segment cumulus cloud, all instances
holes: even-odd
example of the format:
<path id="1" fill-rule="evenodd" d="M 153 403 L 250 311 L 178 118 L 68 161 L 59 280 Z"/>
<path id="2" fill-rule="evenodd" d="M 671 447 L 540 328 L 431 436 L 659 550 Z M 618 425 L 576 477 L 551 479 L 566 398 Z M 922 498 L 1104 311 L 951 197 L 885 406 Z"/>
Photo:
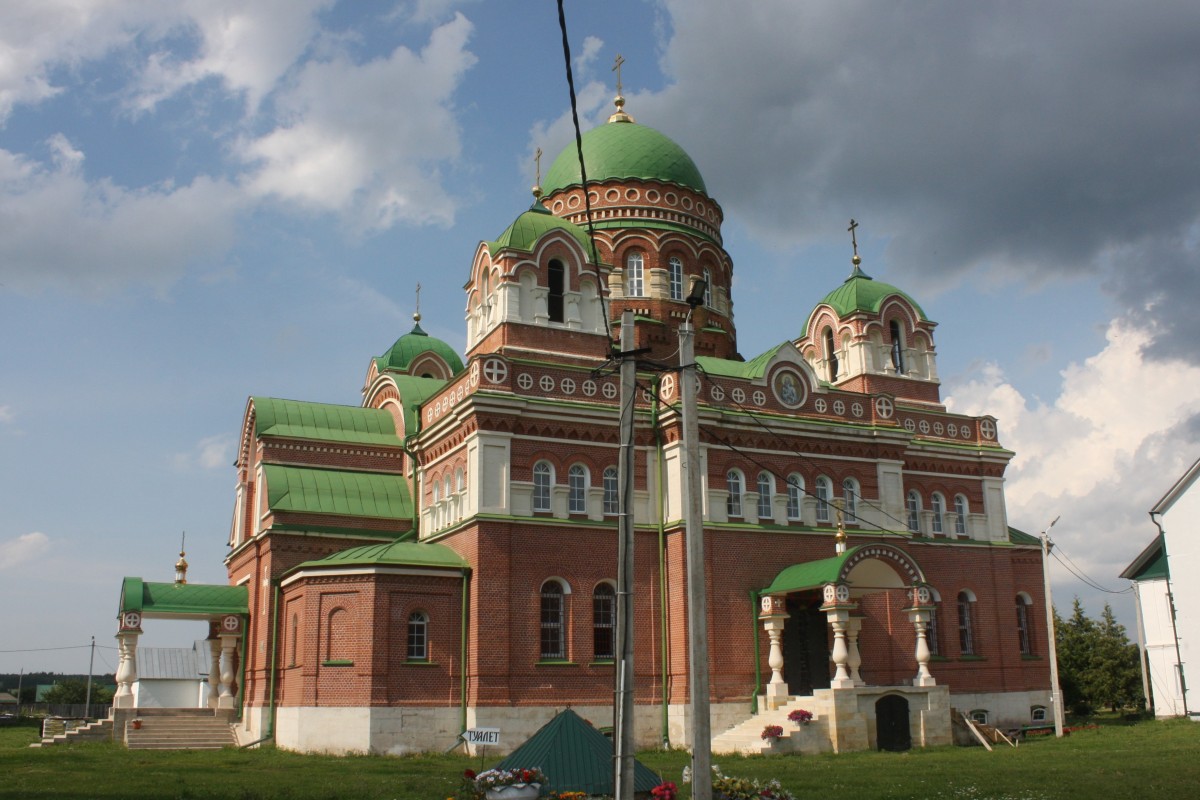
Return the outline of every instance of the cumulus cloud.
<path id="1" fill-rule="evenodd" d="M 173 458 L 173 463 L 176 469 L 185 470 L 197 468 L 205 470 L 210 470 L 228 467 L 232 462 L 234 458 L 235 437 L 228 434 L 221 434 L 203 438 L 197 442 L 191 451 L 176 454 Z"/>
<path id="2" fill-rule="evenodd" d="M 242 204 L 235 187 L 223 181 L 200 176 L 182 187 L 168 180 L 151 186 L 126 188 L 106 179 L 87 181 L 82 169 L 85 156 L 60 134 L 52 137 L 47 144 L 51 154 L 49 163 L 0 149 L 0 283 L 17 290 L 33 290 L 51 286 L 69 286 L 79 291 L 104 290 L 132 281 L 164 286 L 176 278 L 189 263 L 219 255 L 232 243 L 235 215 Z"/>
<path id="3" fill-rule="evenodd" d="M 582 50 L 575 58 L 574 69 L 580 70 L 594 63 L 597 56 L 603 47 L 604 43 L 602 39 L 590 35 L 584 38 Z"/>
<path id="4" fill-rule="evenodd" d="M 1200 320 L 1184 308 L 1200 291 L 1200 257 L 1195 246 L 1200 220 L 1200 161 L 1194 156 L 1200 121 L 1200 5 L 1179 0 L 1144 8 L 1113 0 L 1065 0 L 1049 11 L 1039 4 L 994 5 L 951 2 L 877 4 L 836 2 L 735 4 L 716 0 L 665 0 L 672 22 L 662 64 L 674 84 L 629 106 L 639 121 L 670 131 L 704 168 L 709 187 L 730 215 L 779 247 L 799 247 L 840 233 L 851 216 L 863 223 L 862 234 L 888 241 L 888 263 L 905 276 L 905 286 L 926 293 L 967 276 L 1036 282 L 1079 273 L 1098 276 L 1134 317 L 1152 305 L 1159 313 L 1147 347 L 1153 357 L 1200 359 L 1192 344 L 1200 333 Z M 714 30 L 737 60 L 711 58 Z"/>
<path id="5" fill-rule="evenodd" d="M 262 136 L 242 140 L 237 151 L 251 169 L 245 185 L 253 194 L 278 198 L 311 211 L 346 213 L 357 230 L 383 230 L 399 222 L 448 224 L 453 218 L 456 204 L 443 187 L 441 173 L 460 153 L 460 135 L 451 99 L 462 75 L 477 59 L 465 48 L 473 26 L 462 14 L 432 31 L 428 44 L 419 53 L 399 46 L 387 57 L 359 65 L 345 56 L 305 64 L 291 87 L 281 92 L 275 101 L 284 122 Z"/>
<path id="6" fill-rule="evenodd" d="M 49 549 L 50 545 L 50 538 L 44 533 L 35 531 L 6 541 L 0 541 L 0 571 L 7 570 L 21 565 L 33 560 Z"/>
<path id="7" fill-rule="evenodd" d="M 5 405 L 0 405 L 0 424 L 10 423 L 14 420 L 16 415 L 11 406 Z"/>

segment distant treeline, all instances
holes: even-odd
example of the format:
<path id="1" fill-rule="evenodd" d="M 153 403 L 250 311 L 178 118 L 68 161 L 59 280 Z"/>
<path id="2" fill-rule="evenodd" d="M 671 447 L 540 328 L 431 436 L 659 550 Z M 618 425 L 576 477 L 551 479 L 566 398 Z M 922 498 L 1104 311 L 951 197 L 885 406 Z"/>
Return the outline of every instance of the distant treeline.
<path id="1" fill-rule="evenodd" d="M 17 673 L 0 673 L 0 692 L 6 692 L 16 697 L 20 684 L 21 695 L 19 699 L 21 703 L 35 703 L 35 694 L 38 686 L 60 684 L 69 681 L 78 681 L 86 684 L 88 678 L 87 674 L 81 674 L 46 672 L 28 672 L 22 676 Z M 93 674 L 92 679 L 93 686 L 108 685 L 115 685 L 115 674 Z"/>

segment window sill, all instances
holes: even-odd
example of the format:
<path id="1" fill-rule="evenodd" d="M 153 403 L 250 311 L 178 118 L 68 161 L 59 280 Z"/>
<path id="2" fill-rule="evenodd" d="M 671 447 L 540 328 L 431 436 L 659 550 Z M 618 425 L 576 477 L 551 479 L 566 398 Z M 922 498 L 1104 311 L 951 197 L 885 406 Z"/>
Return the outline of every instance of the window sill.
<path id="1" fill-rule="evenodd" d="M 976 655 L 964 655 L 959 657 L 959 662 L 981 662 L 987 660 L 985 657 Z"/>
<path id="2" fill-rule="evenodd" d="M 579 666 L 575 662 L 567 660 L 557 659 L 548 659 L 544 660 L 540 660 L 536 662 L 536 666 Z"/>
<path id="3" fill-rule="evenodd" d="M 930 663 L 943 663 L 948 662 L 951 660 L 945 656 L 937 655 L 931 655 L 929 659 Z"/>
<path id="4" fill-rule="evenodd" d="M 1024 661 L 1040 661 L 1044 659 L 1041 656 L 1033 654 L 1022 654 L 1020 658 Z"/>
<path id="5" fill-rule="evenodd" d="M 338 667 L 353 666 L 355 661 L 349 660 L 327 660 L 322 662 L 321 661 L 321 666 L 330 667 Z"/>
<path id="6" fill-rule="evenodd" d="M 428 666 L 426 667 L 438 666 L 437 662 L 434 662 L 426 660 L 407 660 L 402 663 L 406 666 Z"/>
<path id="7" fill-rule="evenodd" d="M 589 663 L 588 666 L 612 666 L 616 663 L 614 659 L 599 659 Z"/>

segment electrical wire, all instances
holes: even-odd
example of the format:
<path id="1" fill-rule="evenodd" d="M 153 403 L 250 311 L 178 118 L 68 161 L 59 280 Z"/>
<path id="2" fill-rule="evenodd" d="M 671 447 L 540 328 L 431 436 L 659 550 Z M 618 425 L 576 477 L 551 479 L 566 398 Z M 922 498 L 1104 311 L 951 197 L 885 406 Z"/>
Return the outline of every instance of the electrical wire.
<path id="1" fill-rule="evenodd" d="M 1065 562 L 1060 555 L 1060 546 L 1056 545 L 1051 551 L 1051 555 L 1065 568 L 1073 575 L 1083 583 L 1096 590 L 1103 593 L 1117 595 L 1127 594 L 1133 591 L 1132 586 L 1120 591 L 1109 589 L 1099 584 L 1084 573 L 1069 557 L 1064 551 L 1061 555 L 1067 559 Z"/>

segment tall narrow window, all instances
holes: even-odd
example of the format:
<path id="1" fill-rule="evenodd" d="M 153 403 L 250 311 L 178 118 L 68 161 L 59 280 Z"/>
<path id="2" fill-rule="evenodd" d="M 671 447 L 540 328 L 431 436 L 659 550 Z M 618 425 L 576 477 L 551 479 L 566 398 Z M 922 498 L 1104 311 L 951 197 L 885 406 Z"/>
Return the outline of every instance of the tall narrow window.
<path id="1" fill-rule="evenodd" d="M 844 519 L 847 524 L 857 524 L 857 501 L 860 496 L 860 490 L 858 482 L 852 478 L 846 478 L 843 482 L 843 499 Z"/>
<path id="2" fill-rule="evenodd" d="M 407 660 L 412 661 L 429 661 L 428 646 L 428 625 L 429 619 L 427 613 L 420 611 L 416 611 L 409 616 L 407 627 Z"/>
<path id="3" fill-rule="evenodd" d="M 641 252 L 633 252 L 628 255 L 626 263 L 626 295 L 632 297 L 639 297 L 644 296 L 644 260 Z"/>
<path id="4" fill-rule="evenodd" d="M 976 645 L 973 632 L 973 611 L 975 598 L 971 592 L 964 590 L 957 595 L 957 603 L 960 655 L 976 655 Z"/>
<path id="5" fill-rule="evenodd" d="M 897 374 L 905 374 L 904 361 L 904 352 L 902 335 L 898 321 L 892 320 L 889 325 L 891 340 L 891 358 L 892 364 Z"/>
<path id="6" fill-rule="evenodd" d="M 727 505 L 727 515 L 731 517 L 741 517 L 743 512 L 742 507 L 742 497 L 744 489 L 744 485 L 742 475 L 739 470 L 734 469 L 727 472 L 727 486 L 728 490 Z"/>
<path id="7" fill-rule="evenodd" d="M 607 515 L 619 514 L 619 491 L 618 468 L 611 466 L 604 470 L 602 478 L 603 484 L 603 513 Z"/>
<path id="8" fill-rule="evenodd" d="M 562 585 L 553 579 L 544 583 L 541 588 L 540 621 L 540 656 L 543 660 L 554 659 L 564 659 L 566 655 L 564 630 L 565 612 L 565 595 Z"/>
<path id="9" fill-rule="evenodd" d="M 941 536 L 944 532 L 944 526 L 943 521 L 945 510 L 945 501 L 942 495 L 935 491 L 931 496 L 931 510 L 932 514 L 931 525 L 932 534 Z"/>
<path id="10" fill-rule="evenodd" d="M 713 281 L 711 269 L 705 268 L 703 272 L 703 280 L 705 281 L 704 300 L 704 306 L 708 308 L 713 308 Z"/>
<path id="11" fill-rule="evenodd" d="M 547 462 L 539 461 L 533 466 L 533 490 L 532 507 L 534 512 L 551 512 L 551 489 L 553 482 L 553 469 Z"/>
<path id="12" fill-rule="evenodd" d="M 909 531 L 915 533 L 920 533 L 920 520 L 921 502 L 919 493 L 914 490 L 910 490 L 906 495 L 907 525 Z"/>
<path id="13" fill-rule="evenodd" d="M 831 505 L 832 497 L 832 482 L 828 477 L 820 476 L 816 479 L 815 492 L 817 502 L 816 515 L 817 522 L 822 523 L 828 523 L 832 521 Z"/>
<path id="14" fill-rule="evenodd" d="M 1016 618 L 1019 647 L 1022 655 L 1033 655 L 1029 610 L 1033 600 L 1023 592 L 1016 595 Z"/>
<path id="15" fill-rule="evenodd" d="M 963 536 L 967 534 L 967 519 L 969 512 L 969 508 L 967 498 L 962 494 L 957 494 L 954 500 L 954 506 L 956 517 L 954 524 L 955 534 L 959 536 Z"/>
<path id="16" fill-rule="evenodd" d="M 683 300 L 683 264 L 680 258 L 673 256 L 668 259 L 668 270 L 670 299 L 675 300 Z"/>
<path id="17" fill-rule="evenodd" d="M 547 273 L 548 287 L 548 314 L 551 322 L 564 322 L 564 266 L 559 260 L 552 260 L 549 264 Z"/>
<path id="18" fill-rule="evenodd" d="M 930 587 L 934 605 L 930 609 L 930 615 L 926 634 L 927 642 L 931 655 L 937 656 L 941 654 L 940 649 L 940 639 L 939 620 L 941 599 L 936 590 Z"/>
<path id="19" fill-rule="evenodd" d="M 827 378 L 831 383 L 836 381 L 838 373 L 838 358 L 836 350 L 832 328 L 826 327 L 823 333 L 825 351 L 827 367 Z"/>
<path id="20" fill-rule="evenodd" d="M 801 519 L 802 513 L 802 503 L 804 492 L 804 481 L 802 476 L 796 473 L 793 473 L 788 476 L 788 485 L 787 516 L 789 520 L 797 520 Z"/>
<path id="21" fill-rule="evenodd" d="M 588 482 L 588 476 L 586 468 L 581 465 L 577 464 L 570 467 L 568 474 L 568 507 L 569 513 L 578 514 L 586 513 L 586 506 Z"/>
<path id="22" fill-rule="evenodd" d="M 298 619 L 298 615 L 293 613 L 291 620 L 291 634 L 289 644 L 289 651 L 290 655 L 288 663 L 289 666 L 296 666 L 297 664 L 299 630 Z"/>
<path id="23" fill-rule="evenodd" d="M 602 583 L 596 586 L 593 597 L 593 658 L 598 661 L 603 660 L 612 660 L 615 656 L 615 591 L 611 584 Z"/>
<path id="24" fill-rule="evenodd" d="M 768 472 L 764 471 L 759 473 L 757 480 L 757 489 L 758 493 L 757 508 L 757 514 L 760 519 L 768 519 L 773 517 L 774 477 Z"/>

